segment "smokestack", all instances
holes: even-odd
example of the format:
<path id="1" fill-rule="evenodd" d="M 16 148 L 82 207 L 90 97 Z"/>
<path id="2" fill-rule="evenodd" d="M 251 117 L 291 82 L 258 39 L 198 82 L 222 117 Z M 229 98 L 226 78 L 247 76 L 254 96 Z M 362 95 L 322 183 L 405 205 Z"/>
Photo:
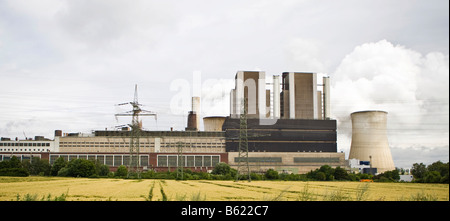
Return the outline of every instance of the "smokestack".
<path id="1" fill-rule="evenodd" d="M 187 131 L 196 131 L 198 130 L 197 123 L 197 116 L 195 112 L 194 111 L 190 111 L 188 117 L 187 127 L 184 129 Z"/>
<path id="2" fill-rule="evenodd" d="M 358 112 L 351 113 L 352 127 L 352 138 L 349 159 L 358 159 L 364 161 L 370 161 L 372 167 L 377 168 L 377 172 L 380 173 L 396 169 L 395 168 L 388 142 L 386 129 L 387 125 L 387 112 L 383 111 L 362 111 Z"/>
<path id="3" fill-rule="evenodd" d="M 329 120 L 330 118 L 330 82 L 330 78 L 328 77 L 323 77 L 323 110 L 324 117 L 322 117 L 326 120 Z"/>
<path id="4" fill-rule="evenodd" d="M 274 77 L 273 75 L 273 115 L 274 119 L 279 119 L 280 117 L 280 77 L 279 75 L 275 75 Z"/>
<path id="5" fill-rule="evenodd" d="M 196 116 L 196 127 L 195 125 L 196 130 L 199 130 L 198 126 L 200 125 L 200 112 L 201 110 L 200 97 L 192 97 L 192 110 Z"/>
<path id="6" fill-rule="evenodd" d="M 55 136 L 57 136 L 61 137 L 62 135 L 62 130 L 55 130 Z"/>

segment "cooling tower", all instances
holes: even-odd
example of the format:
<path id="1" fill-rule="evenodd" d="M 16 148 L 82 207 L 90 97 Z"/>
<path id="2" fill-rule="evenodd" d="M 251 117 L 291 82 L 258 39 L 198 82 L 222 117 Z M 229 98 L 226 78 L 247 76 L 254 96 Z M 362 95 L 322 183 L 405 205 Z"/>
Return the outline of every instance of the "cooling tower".
<path id="1" fill-rule="evenodd" d="M 214 117 L 204 117 L 203 119 L 204 127 L 204 131 L 222 131 L 222 127 L 225 121 L 226 117 L 212 116 Z"/>
<path id="2" fill-rule="evenodd" d="M 351 113 L 352 127 L 352 138 L 349 159 L 358 159 L 362 161 L 371 161 L 371 168 L 377 168 L 377 173 L 381 173 L 395 169 L 390 149 L 388 142 L 386 129 L 387 125 L 387 112 L 383 111 L 362 111 L 358 112 Z"/>

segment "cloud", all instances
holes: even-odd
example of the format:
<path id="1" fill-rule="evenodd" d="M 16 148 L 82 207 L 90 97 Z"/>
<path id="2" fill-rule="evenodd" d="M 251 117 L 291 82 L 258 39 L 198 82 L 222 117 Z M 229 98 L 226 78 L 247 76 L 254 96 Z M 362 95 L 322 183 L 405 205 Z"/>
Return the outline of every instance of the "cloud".
<path id="1" fill-rule="evenodd" d="M 285 48 L 285 52 L 287 60 L 287 66 L 289 70 L 301 70 L 307 72 L 322 72 L 326 70 L 325 66 L 321 57 L 321 53 L 320 42 L 316 40 L 311 39 L 297 38 L 293 38 L 289 40 Z"/>
<path id="2" fill-rule="evenodd" d="M 340 148 L 348 152 L 351 138 L 351 124 L 349 115 L 354 111 L 371 110 L 383 110 L 388 112 L 388 138 L 391 146 L 404 149 L 413 147 L 424 146 L 428 148 L 443 147 L 448 149 L 448 120 L 449 104 L 448 100 L 449 74 L 449 65 L 448 56 L 438 52 L 432 52 L 425 55 L 400 45 L 395 45 L 385 39 L 377 42 L 367 43 L 358 46 L 344 58 L 332 76 L 332 113 L 338 121 Z"/>

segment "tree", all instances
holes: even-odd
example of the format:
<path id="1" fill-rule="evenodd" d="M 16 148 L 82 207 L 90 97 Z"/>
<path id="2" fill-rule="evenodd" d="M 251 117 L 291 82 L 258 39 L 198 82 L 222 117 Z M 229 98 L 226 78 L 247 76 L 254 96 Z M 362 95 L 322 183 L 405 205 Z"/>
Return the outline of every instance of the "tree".
<path id="1" fill-rule="evenodd" d="M 446 163 L 445 164 L 440 161 L 437 161 L 427 167 L 427 170 L 430 172 L 434 171 L 438 172 L 442 180 L 441 180 L 438 182 L 444 183 L 448 183 L 449 169 L 449 164 L 448 162 Z M 433 175 L 436 176 L 436 175 L 437 174 Z"/>
<path id="2" fill-rule="evenodd" d="M 101 161 L 97 159 L 94 164 L 95 164 L 95 174 L 99 175 L 100 176 L 107 176 L 109 172 L 109 167 L 106 165 L 100 162 Z"/>
<path id="3" fill-rule="evenodd" d="M 21 162 L 16 156 L 12 156 L 10 160 L 9 161 L 9 168 L 22 168 Z"/>
<path id="4" fill-rule="evenodd" d="M 265 177 L 270 180 L 278 179 L 279 177 L 279 176 L 278 172 L 273 169 L 268 169 L 265 174 Z"/>
<path id="5" fill-rule="evenodd" d="M 40 174 L 48 176 L 50 173 L 51 167 L 48 161 L 49 160 L 44 160 L 38 157 L 33 157 L 29 163 L 29 167 L 28 169 L 31 175 L 40 175 Z"/>
<path id="6" fill-rule="evenodd" d="M 126 167 L 127 166 L 122 165 L 120 166 L 119 166 L 115 174 L 116 177 L 126 177 L 128 173 L 128 171 Z"/>
<path id="7" fill-rule="evenodd" d="M 320 181 L 325 181 L 327 178 L 326 174 L 324 172 L 320 171 L 316 172 L 314 175 L 314 179 Z"/>
<path id="8" fill-rule="evenodd" d="M 319 171 L 324 173 L 326 177 L 326 179 L 324 180 L 331 181 L 329 180 L 334 180 L 334 174 L 335 170 L 331 167 L 328 165 L 324 165 L 319 168 Z"/>
<path id="9" fill-rule="evenodd" d="M 212 174 L 221 175 L 226 175 L 230 173 L 231 171 L 231 167 L 227 164 L 223 162 L 221 162 L 217 164 L 216 165 L 213 170 L 212 173 Z"/>
<path id="10" fill-rule="evenodd" d="M 435 171 L 430 171 L 428 172 L 427 172 L 423 180 L 426 183 L 440 183 L 441 179 L 441 176 L 439 172 Z"/>
<path id="11" fill-rule="evenodd" d="M 73 177 L 89 177 L 95 174 L 96 174 L 95 165 L 93 162 L 85 159 L 76 159 L 70 161 L 67 166 L 69 170 L 69 175 Z"/>
<path id="12" fill-rule="evenodd" d="M 387 171 L 383 173 L 379 174 L 374 177 L 374 179 L 378 180 L 380 182 L 395 182 L 399 180 L 400 178 L 399 172 L 400 173 L 398 169 L 394 169 L 396 170 L 388 171 Z"/>
<path id="13" fill-rule="evenodd" d="M 101 165 L 98 171 L 98 175 L 101 176 L 106 176 L 108 175 L 110 171 L 109 166 L 102 164 L 104 165 Z"/>
<path id="14" fill-rule="evenodd" d="M 414 162 L 412 169 L 411 168 L 411 173 L 416 180 L 417 182 L 421 182 L 425 175 L 427 171 L 427 170 L 426 166 L 422 163 L 419 164 L 415 163 Z"/>
<path id="15" fill-rule="evenodd" d="M 56 159 L 56 160 L 53 164 L 51 168 L 51 174 L 52 176 L 56 176 L 58 175 L 59 177 L 58 173 L 62 168 L 66 167 L 67 163 L 64 159 L 65 158 L 60 157 Z"/>
<path id="16" fill-rule="evenodd" d="M 334 173 L 334 178 L 337 180 L 349 180 L 349 176 L 346 170 L 338 166 L 338 167 L 335 168 Z"/>

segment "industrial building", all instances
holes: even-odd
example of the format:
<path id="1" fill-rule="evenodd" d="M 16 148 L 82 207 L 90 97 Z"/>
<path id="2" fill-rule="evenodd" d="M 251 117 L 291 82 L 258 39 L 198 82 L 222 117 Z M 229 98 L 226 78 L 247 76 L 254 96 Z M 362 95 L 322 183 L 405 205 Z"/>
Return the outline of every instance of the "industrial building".
<path id="1" fill-rule="evenodd" d="M 316 73 L 288 72 L 273 76 L 272 86 L 266 83 L 266 76 L 264 71 L 238 71 L 235 76 L 235 88 L 230 91 L 230 116 L 212 116 L 200 117 L 200 97 L 192 97 L 192 109 L 189 113 L 185 131 L 140 131 L 138 142 L 138 155 L 134 155 L 130 152 L 133 134 L 128 127 L 117 130 L 99 130 L 90 134 L 66 133 L 56 129 L 54 140 L 12 140 L 2 139 L 0 143 L 0 160 L 8 159 L 13 155 L 19 156 L 25 159 L 35 156 L 47 159 L 52 163 L 59 157 L 69 160 L 78 158 L 98 160 L 114 170 L 121 165 L 129 165 L 130 160 L 138 160 L 141 170 L 172 171 L 183 161 L 183 167 L 196 171 L 211 171 L 218 162 L 224 162 L 235 168 L 244 160 L 239 154 L 239 146 L 241 125 L 240 116 L 245 112 L 247 117 L 246 126 L 248 145 L 248 162 L 251 172 L 264 172 L 270 168 L 289 173 L 306 173 L 323 165 L 346 167 L 345 154 L 337 151 L 337 141 L 336 120 L 330 118 L 329 77 L 324 77 L 321 92 L 317 84 L 317 77 Z M 199 131 L 200 119 L 203 119 L 204 131 Z"/>

